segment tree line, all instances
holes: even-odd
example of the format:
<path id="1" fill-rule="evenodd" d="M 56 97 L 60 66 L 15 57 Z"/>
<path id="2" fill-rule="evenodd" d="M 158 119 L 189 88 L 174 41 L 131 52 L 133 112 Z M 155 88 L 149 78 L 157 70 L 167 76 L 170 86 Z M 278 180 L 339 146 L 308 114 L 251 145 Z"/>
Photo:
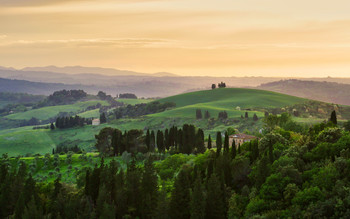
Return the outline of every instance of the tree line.
<path id="1" fill-rule="evenodd" d="M 91 119 L 87 119 L 82 117 L 79 117 L 77 114 L 76 116 L 64 117 L 58 117 L 56 118 L 55 127 L 59 129 L 65 129 L 79 126 L 83 126 L 86 124 L 92 124 L 92 120 Z M 51 124 L 51 129 L 53 129 L 53 124 Z"/>

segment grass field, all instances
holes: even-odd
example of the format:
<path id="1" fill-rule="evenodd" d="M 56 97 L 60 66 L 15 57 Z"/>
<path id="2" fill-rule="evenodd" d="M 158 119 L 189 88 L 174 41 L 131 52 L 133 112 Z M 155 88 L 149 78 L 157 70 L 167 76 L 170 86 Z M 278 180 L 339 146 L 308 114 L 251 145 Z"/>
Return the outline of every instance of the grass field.
<path id="1" fill-rule="evenodd" d="M 107 101 L 95 100 L 94 101 L 90 101 L 80 102 L 70 105 L 66 105 L 52 106 L 31 110 L 24 112 L 12 114 L 5 117 L 5 118 L 13 120 L 29 120 L 34 117 L 40 120 L 46 120 L 50 118 L 54 117 L 61 112 L 74 113 L 80 112 L 81 111 L 85 109 L 89 106 L 92 106 L 97 104 L 100 103 L 103 105 L 108 105 Z"/>
<path id="2" fill-rule="evenodd" d="M 81 113 L 78 114 L 78 116 L 85 118 L 99 118 L 100 114 L 99 109 L 94 109 L 96 110 L 92 110 Z"/>
<path id="3" fill-rule="evenodd" d="M 165 98 L 158 100 L 161 102 L 175 102 L 177 107 L 182 107 L 202 103 L 210 103 L 210 106 L 214 107 L 229 108 L 235 109 L 238 106 L 242 108 L 247 108 L 270 107 L 282 107 L 288 105 L 292 105 L 298 103 L 305 102 L 306 99 L 296 97 L 273 92 L 252 89 L 236 88 L 226 88 L 222 89 L 207 90 L 182 94 Z"/>
<path id="4" fill-rule="evenodd" d="M 255 122 L 252 119 L 254 112 L 260 118 L 264 116 L 263 109 L 279 107 L 305 102 L 305 99 L 290 96 L 267 91 L 246 89 L 225 88 L 224 89 L 209 90 L 183 94 L 158 100 L 161 102 L 175 102 L 176 106 L 174 109 L 133 119 L 122 119 L 111 121 L 107 124 L 96 126 L 86 125 L 88 126 L 59 130 L 33 130 L 32 127 L 24 127 L 13 129 L 0 131 L 0 154 L 8 152 L 10 156 L 23 155 L 27 153 L 38 153 L 43 154 L 51 152 L 53 148 L 60 144 L 68 146 L 72 146 L 76 145 L 88 151 L 94 151 L 95 137 L 103 127 L 111 127 L 123 130 L 140 129 L 144 130 L 149 129 L 153 130 L 169 128 L 174 125 L 179 127 L 186 123 L 191 124 L 203 129 L 206 136 L 210 133 L 213 137 L 217 131 L 223 131 L 230 127 L 236 128 L 242 131 L 248 130 L 256 133 L 262 125 L 262 120 Z M 90 102 L 78 103 L 77 106 L 58 106 L 63 108 L 51 113 L 50 115 L 56 114 L 62 110 L 67 111 L 78 110 L 87 106 L 82 104 L 95 104 L 98 102 Z M 209 111 L 213 119 L 209 120 L 206 119 L 196 120 L 195 115 L 196 109 L 201 109 L 204 117 L 205 110 Z M 35 115 L 43 119 L 49 117 L 50 110 L 46 108 L 36 110 Z M 85 117 L 99 117 L 99 110 L 91 110 L 78 115 Z M 225 110 L 231 120 L 224 122 L 217 119 L 219 112 Z M 34 114 L 29 111 L 18 115 L 10 115 L 15 118 L 31 118 Z M 124 99 L 129 105 L 151 100 L 133 99 Z M 250 119 L 240 119 L 241 115 L 244 115 L 247 110 Z M 38 110 L 43 110 L 42 115 Z M 236 110 L 238 106 L 242 110 Z M 298 122 L 306 122 L 299 119 Z M 307 122 L 313 122 L 309 118 Z"/>
<path id="5" fill-rule="evenodd" d="M 153 101 L 153 99 L 115 99 L 119 102 L 122 102 L 126 104 L 134 105 L 142 103 L 148 103 Z"/>

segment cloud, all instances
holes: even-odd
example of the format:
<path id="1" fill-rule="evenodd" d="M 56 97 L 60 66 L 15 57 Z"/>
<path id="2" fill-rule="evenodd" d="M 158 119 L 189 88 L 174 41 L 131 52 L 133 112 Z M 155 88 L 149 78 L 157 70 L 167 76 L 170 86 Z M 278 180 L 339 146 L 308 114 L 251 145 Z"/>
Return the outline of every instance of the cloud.
<path id="1" fill-rule="evenodd" d="M 105 47 L 126 48 L 150 48 L 167 47 L 172 45 L 176 43 L 176 41 L 161 39 L 148 39 L 128 38 L 114 39 L 106 38 L 108 39 L 98 38 L 94 38 L 92 39 L 66 39 L 44 40 L 18 40 L 12 41 L 0 42 L 0 46 L 14 47 L 15 46 L 31 46 L 35 47 L 58 46 L 79 47 Z M 0 37 L 1 40 L 1 34 Z"/>
<path id="2" fill-rule="evenodd" d="M 13 7 L 20 6 L 42 6 L 53 5 L 70 3 L 87 2 L 94 2 L 99 3 L 111 1 L 110 2 L 124 3 L 135 2 L 143 2 L 160 1 L 158 0 L 113 0 L 115 1 L 107 0 L 59 0 L 0 0 L 0 7 L 9 7 L 15 6 Z"/>
<path id="3" fill-rule="evenodd" d="M 7 38 L 7 35 L 1 35 L 0 33 L 0 39 L 4 39 Z"/>

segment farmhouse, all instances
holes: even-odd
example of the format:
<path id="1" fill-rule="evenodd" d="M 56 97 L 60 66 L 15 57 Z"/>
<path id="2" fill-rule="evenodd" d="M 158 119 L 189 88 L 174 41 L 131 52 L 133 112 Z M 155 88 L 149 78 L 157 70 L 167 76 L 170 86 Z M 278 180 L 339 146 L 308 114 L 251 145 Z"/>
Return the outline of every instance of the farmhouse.
<path id="1" fill-rule="evenodd" d="M 93 121 L 92 119 L 92 124 L 93 126 L 97 126 L 100 125 L 100 119 L 94 119 Z"/>
<path id="2" fill-rule="evenodd" d="M 236 148 L 237 147 L 239 146 L 237 145 L 241 145 L 245 142 L 250 142 L 252 140 L 257 139 L 257 137 L 245 134 L 233 134 L 235 135 L 230 135 L 229 138 L 229 144 L 232 145 L 232 142 L 235 141 Z"/>

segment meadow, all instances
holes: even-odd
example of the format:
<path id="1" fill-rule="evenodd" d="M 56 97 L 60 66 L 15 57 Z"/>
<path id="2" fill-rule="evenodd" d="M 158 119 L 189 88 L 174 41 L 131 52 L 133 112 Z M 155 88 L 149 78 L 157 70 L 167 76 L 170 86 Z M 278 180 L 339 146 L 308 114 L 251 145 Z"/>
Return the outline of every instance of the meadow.
<path id="1" fill-rule="evenodd" d="M 32 118 L 36 118 L 40 120 L 46 120 L 54 117 L 63 112 L 72 113 L 77 113 L 82 111 L 86 109 L 87 107 L 96 105 L 99 103 L 104 106 L 108 105 L 109 104 L 105 101 L 97 100 L 90 100 L 92 101 L 87 101 L 75 103 L 76 104 L 66 105 L 50 106 L 37 109 L 29 110 L 29 111 L 12 114 L 5 117 L 5 118 L 13 120 L 29 120 Z"/>

